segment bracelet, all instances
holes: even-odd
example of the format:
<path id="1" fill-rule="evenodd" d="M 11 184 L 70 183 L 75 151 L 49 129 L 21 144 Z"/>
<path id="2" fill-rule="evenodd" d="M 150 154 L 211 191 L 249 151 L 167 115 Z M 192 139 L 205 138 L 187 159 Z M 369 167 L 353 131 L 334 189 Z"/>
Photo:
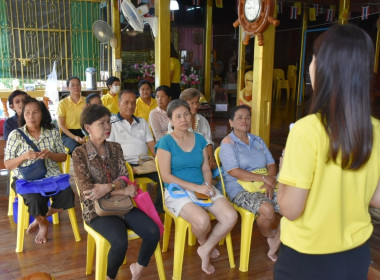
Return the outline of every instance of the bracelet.
<path id="1" fill-rule="evenodd" d="M 263 182 L 265 183 L 265 177 L 266 176 L 262 175 Z"/>

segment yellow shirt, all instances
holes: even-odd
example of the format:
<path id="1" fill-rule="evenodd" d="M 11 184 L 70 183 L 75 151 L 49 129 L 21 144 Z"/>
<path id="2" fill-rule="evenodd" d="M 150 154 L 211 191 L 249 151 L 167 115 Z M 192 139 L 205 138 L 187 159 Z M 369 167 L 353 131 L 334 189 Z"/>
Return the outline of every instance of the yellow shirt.
<path id="1" fill-rule="evenodd" d="M 374 139 L 372 152 L 368 162 L 357 171 L 343 170 L 340 166 L 340 159 L 335 163 L 331 160 L 326 162 L 329 146 L 329 139 L 321 122 L 315 113 L 297 121 L 289 134 L 286 145 L 284 161 L 279 176 L 279 182 L 303 189 L 308 189 L 309 193 L 303 213 L 296 220 L 291 221 L 283 217 L 281 221 L 281 241 L 286 245 L 301 253 L 312 254 L 326 254 L 344 251 L 354 248 L 364 243 L 371 235 L 373 228 L 368 210 L 369 204 L 379 181 L 380 173 L 380 125 L 378 120 L 372 119 Z"/>
<path id="2" fill-rule="evenodd" d="M 180 72 L 181 68 L 179 60 L 175 58 L 171 57 L 170 60 L 170 70 L 173 71 L 173 75 L 171 79 L 171 83 L 180 83 Z"/>
<path id="3" fill-rule="evenodd" d="M 118 94 L 114 95 L 116 96 L 113 96 L 108 92 L 106 95 L 102 96 L 101 100 L 104 106 L 109 109 L 111 113 L 116 115 L 119 111 L 118 101 L 119 99 Z"/>
<path id="4" fill-rule="evenodd" d="M 80 115 L 83 110 L 85 106 L 85 97 L 81 96 L 78 102 L 74 103 L 70 96 L 68 96 L 60 101 L 58 105 L 57 113 L 58 117 L 63 117 L 65 118 L 66 128 L 69 129 L 80 129 Z"/>
<path id="5" fill-rule="evenodd" d="M 150 105 L 147 105 L 139 96 L 136 101 L 136 108 L 134 114 L 135 116 L 143 118 L 149 123 L 149 116 L 150 112 L 158 106 L 157 101 L 153 98 L 151 98 L 151 100 Z"/>

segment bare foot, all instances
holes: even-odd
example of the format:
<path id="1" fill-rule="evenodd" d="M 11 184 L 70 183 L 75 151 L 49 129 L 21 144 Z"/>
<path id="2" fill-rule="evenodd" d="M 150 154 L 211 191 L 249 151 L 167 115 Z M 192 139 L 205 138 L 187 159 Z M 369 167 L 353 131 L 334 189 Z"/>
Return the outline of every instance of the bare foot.
<path id="1" fill-rule="evenodd" d="M 47 237 L 49 222 L 45 219 L 46 220 L 42 220 L 39 224 L 39 229 L 35 239 L 35 242 L 39 244 L 48 242 L 47 241 Z"/>
<path id="2" fill-rule="evenodd" d="M 214 266 L 211 265 L 210 260 L 210 253 L 205 251 L 203 247 L 204 246 L 199 246 L 197 250 L 198 255 L 199 255 L 202 261 L 202 269 L 205 273 L 210 274 L 214 273 L 215 271 L 215 270 Z"/>
<path id="3" fill-rule="evenodd" d="M 29 226 L 26 232 L 27 234 L 31 234 L 35 232 L 36 232 L 39 227 L 39 225 L 36 219 L 29 225 Z"/>
<path id="4" fill-rule="evenodd" d="M 269 259 L 271 259 L 274 263 L 277 259 L 277 257 L 276 253 L 280 245 L 280 239 L 276 236 L 272 237 L 266 238 L 269 245 L 269 250 L 267 256 L 268 254 Z"/>
<path id="5" fill-rule="evenodd" d="M 130 265 L 130 269 L 132 276 L 132 280 L 139 280 L 142 274 L 142 271 L 144 267 L 141 265 L 137 263 L 133 263 Z"/>
<path id="6" fill-rule="evenodd" d="M 217 259 L 215 258 L 219 257 L 220 253 L 218 249 L 217 248 L 213 248 L 211 251 L 210 256 L 211 259 Z"/>

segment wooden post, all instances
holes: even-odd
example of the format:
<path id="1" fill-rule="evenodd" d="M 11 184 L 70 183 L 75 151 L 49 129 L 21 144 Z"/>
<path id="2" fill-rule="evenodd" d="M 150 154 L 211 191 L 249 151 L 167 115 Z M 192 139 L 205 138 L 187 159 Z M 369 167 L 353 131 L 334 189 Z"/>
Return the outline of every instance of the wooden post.
<path id="1" fill-rule="evenodd" d="M 205 50 L 204 55 L 205 57 L 204 76 L 205 77 L 204 82 L 205 87 L 204 90 L 205 97 L 210 103 L 211 97 L 211 86 L 212 88 L 211 81 L 211 45 L 212 39 L 211 41 L 212 33 L 212 18 L 213 4 L 213 0 L 207 0 L 206 17 L 206 24 L 205 45 Z"/>

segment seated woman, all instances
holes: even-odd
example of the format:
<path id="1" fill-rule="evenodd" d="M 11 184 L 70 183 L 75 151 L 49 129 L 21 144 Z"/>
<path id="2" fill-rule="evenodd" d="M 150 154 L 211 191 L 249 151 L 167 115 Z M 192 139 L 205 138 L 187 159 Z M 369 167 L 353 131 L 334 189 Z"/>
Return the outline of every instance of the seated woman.
<path id="1" fill-rule="evenodd" d="M 43 102 L 38 101 L 28 96 L 24 99 L 24 106 L 20 118 L 20 128 L 39 149 L 41 151 L 36 153 L 21 135 L 18 130 L 14 130 L 10 133 L 5 150 L 4 163 L 8 170 L 13 170 L 14 179 L 19 179 L 23 179 L 18 167 L 25 167 L 34 163 L 36 159 L 45 159 L 45 163 L 47 171 L 45 177 L 57 176 L 61 174 L 58 163 L 65 161 L 67 156 L 58 131 L 54 128 L 50 114 Z M 28 207 L 29 214 L 35 218 L 34 222 L 28 228 L 27 233 L 32 233 L 38 230 L 35 240 L 36 243 L 47 243 L 48 224 L 47 217 L 60 211 L 74 207 L 74 195 L 70 187 L 52 196 L 53 203 L 48 209 L 48 204 L 49 198 L 36 193 L 23 194 L 24 202 Z M 14 180 L 12 187 L 15 191 L 15 184 L 16 180 Z"/>
<path id="2" fill-rule="evenodd" d="M 160 238 L 160 232 L 158 227 L 154 221 L 148 216 L 137 208 L 134 208 L 124 216 L 98 216 L 95 211 L 94 206 L 94 201 L 107 195 L 123 195 L 133 197 L 137 194 L 134 185 L 128 185 L 119 176 L 128 176 L 121 146 L 115 142 L 109 142 L 105 140 L 109 137 L 111 131 L 110 118 L 111 113 L 106 107 L 99 105 L 92 105 L 85 108 L 81 116 L 80 123 L 82 128 L 89 136 L 89 141 L 74 151 L 73 156 L 74 176 L 80 190 L 79 196 L 83 207 L 83 211 L 82 216 L 86 223 L 110 242 L 111 246 L 108 256 L 107 279 L 115 279 L 119 268 L 122 264 L 128 247 L 128 242 L 127 229 L 131 229 L 142 238 L 142 243 L 138 259 L 136 263 L 131 264 L 130 268 L 133 280 L 138 280 L 141 276 L 143 268 L 149 264 L 150 259 L 156 248 Z"/>
<path id="3" fill-rule="evenodd" d="M 231 231 L 237 220 L 237 213 L 228 201 L 211 183 L 212 179 L 211 172 L 208 162 L 208 157 L 206 149 L 207 143 L 203 136 L 188 130 L 191 124 L 191 117 L 190 108 L 185 100 L 177 99 L 170 102 L 167 109 L 168 116 L 174 128 L 173 132 L 165 136 L 156 144 L 158 161 L 163 182 L 166 188 L 171 183 L 177 184 L 186 190 L 195 191 L 210 197 L 213 202 L 211 206 L 204 208 L 193 203 L 189 197 L 179 198 L 172 198 L 167 190 L 165 196 L 166 205 L 175 215 L 180 216 L 190 223 L 192 227 L 192 231 L 197 238 L 200 245 L 197 251 L 202 261 L 202 270 L 208 274 L 214 273 L 215 269 L 210 262 L 210 258 L 215 258 L 219 256 L 219 251 L 213 247 Z M 217 223 L 211 232 L 210 217 L 206 211 L 207 210 L 215 216 Z"/>
<path id="4" fill-rule="evenodd" d="M 268 256 L 272 261 L 276 261 L 276 252 L 280 244 L 280 234 L 279 225 L 276 224 L 275 213 L 279 210 L 277 202 L 277 194 L 274 190 L 276 183 L 276 166 L 273 158 L 263 140 L 259 137 L 249 133 L 251 125 L 251 115 L 250 108 L 245 105 L 235 107 L 231 110 L 229 123 L 233 131 L 221 141 L 220 158 L 223 168 L 223 176 L 227 194 L 231 201 L 238 206 L 246 209 L 258 216 L 256 220 L 259 228 L 262 234 L 267 237 L 269 248 Z M 244 189 L 236 180 L 251 182 L 262 182 L 261 191 L 252 192 Z M 252 172 L 252 171 L 267 168 L 267 175 Z"/>
<path id="5" fill-rule="evenodd" d="M 207 146 L 206 150 L 207 152 L 209 165 L 211 170 L 217 168 L 216 162 L 214 156 L 213 146 L 214 144 L 212 140 L 210 125 L 205 117 L 197 113 L 200 103 L 199 101 L 201 96 L 201 92 L 194 88 L 187 88 L 181 94 L 179 98 L 186 101 L 190 107 L 191 113 L 191 124 L 189 130 L 190 131 L 196 132 L 200 134 L 205 138 L 207 142 Z M 172 126 L 170 123 L 168 130 L 170 133 L 172 130 Z"/>
<path id="6" fill-rule="evenodd" d="M 150 112 L 149 117 L 149 124 L 154 135 L 156 142 L 160 140 L 164 136 L 167 134 L 168 128 L 169 119 L 166 112 L 167 106 L 172 99 L 171 94 L 171 89 L 167 86 L 163 85 L 156 88 L 156 98 L 158 106 Z"/>
<path id="7" fill-rule="evenodd" d="M 138 85 L 138 89 L 140 96 L 136 101 L 136 106 L 134 114 L 135 116 L 140 117 L 145 119 L 148 124 L 149 122 L 149 117 L 150 111 L 151 111 L 157 107 L 157 101 L 151 96 L 152 94 L 152 89 L 150 83 L 146 80 L 141 80 Z"/>
<path id="8" fill-rule="evenodd" d="M 64 144 L 69 150 L 69 154 L 71 155 L 75 148 L 85 142 L 83 133 L 80 128 L 80 124 L 79 120 L 81 112 L 85 106 L 85 98 L 81 94 L 81 81 L 76 77 L 70 77 L 67 81 L 67 86 L 69 89 L 70 95 L 60 101 L 58 107 L 57 111 L 58 119 L 58 124 L 61 131 L 62 136 L 62 140 Z"/>

